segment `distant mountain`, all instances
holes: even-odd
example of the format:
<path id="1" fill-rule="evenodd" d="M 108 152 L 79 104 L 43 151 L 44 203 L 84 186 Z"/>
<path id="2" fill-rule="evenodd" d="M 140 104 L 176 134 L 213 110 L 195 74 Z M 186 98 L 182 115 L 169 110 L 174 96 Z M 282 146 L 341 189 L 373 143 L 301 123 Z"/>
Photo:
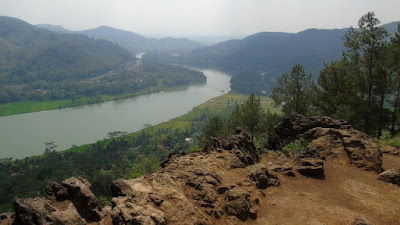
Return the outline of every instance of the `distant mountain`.
<path id="1" fill-rule="evenodd" d="M 47 81 L 58 81 L 72 79 L 78 79 L 92 77 L 109 71 L 128 61 L 130 57 L 129 53 L 117 45 L 111 42 L 103 40 L 94 40 L 83 35 L 73 34 L 60 34 L 36 27 L 18 19 L 1 16 L 0 19 L 0 85 L 13 85 L 28 84 L 42 80 Z"/>
<path id="2" fill-rule="evenodd" d="M 110 41 L 116 43 L 125 48 L 132 53 L 136 53 L 152 51 L 179 51 L 192 50 L 203 46 L 199 43 L 185 38 L 174 38 L 168 37 L 159 39 L 151 38 L 146 37 L 133 32 L 127 31 L 105 26 L 101 26 L 97 28 L 93 29 L 86 30 L 80 31 L 70 31 L 60 26 L 57 26 L 45 24 L 41 24 L 36 26 L 46 29 L 57 32 L 68 33 L 76 33 L 83 34 L 96 39 L 102 39 Z"/>
<path id="3" fill-rule="evenodd" d="M 63 33 L 72 33 L 72 32 L 59 25 L 43 24 L 37 24 L 39 25 L 35 25 L 40 28 L 49 30 L 54 32 Z"/>
<path id="4" fill-rule="evenodd" d="M 319 29 L 310 29 L 297 33 L 264 32 L 251 35 L 241 40 L 233 40 L 222 42 L 211 46 L 196 49 L 187 54 L 167 56 L 153 55 L 146 56 L 156 58 L 167 62 L 191 65 L 202 67 L 212 67 L 230 72 L 233 76 L 231 81 L 233 90 L 245 93 L 249 93 L 254 92 L 258 94 L 264 93 L 267 94 L 275 82 L 276 78 L 285 73 L 289 73 L 292 67 L 296 64 L 303 64 L 307 73 L 312 73 L 314 78 L 318 77 L 319 72 L 324 68 L 324 64 L 339 59 L 344 48 L 343 43 L 343 36 L 349 29 L 333 29 L 329 30 Z M 383 25 L 392 35 L 397 29 L 397 22 Z"/>

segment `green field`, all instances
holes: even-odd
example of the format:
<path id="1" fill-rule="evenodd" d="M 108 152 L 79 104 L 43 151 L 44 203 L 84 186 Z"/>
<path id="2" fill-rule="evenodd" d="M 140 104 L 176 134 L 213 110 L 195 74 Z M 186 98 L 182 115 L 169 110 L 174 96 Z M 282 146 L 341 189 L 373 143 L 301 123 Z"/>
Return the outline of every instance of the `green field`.
<path id="1" fill-rule="evenodd" d="M 188 86 L 178 86 L 173 88 L 162 86 L 158 86 L 154 87 L 150 87 L 140 91 L 134 93 L 130 93 L 121 95 L 102 95 L 98 97 L 83 97 L 75 100 L 69 99 L 62 100 L 40 101 L 26 101 L 16 102 L 10 103 L 0 104 L 0 117 L 18 114 L 35 112 L 65 108 L 97 103 L 101 102 L 121 99 L 134 97 L 142 95 L 164 91 L 171 91 L 180 90 L 185 88 Z"/>

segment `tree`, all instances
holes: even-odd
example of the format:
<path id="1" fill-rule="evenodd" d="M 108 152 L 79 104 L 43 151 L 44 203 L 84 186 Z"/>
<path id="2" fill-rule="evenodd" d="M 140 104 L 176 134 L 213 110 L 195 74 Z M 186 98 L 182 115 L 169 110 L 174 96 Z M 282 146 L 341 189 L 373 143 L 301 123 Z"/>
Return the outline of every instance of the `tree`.
<path id="1" fill-rule="evenodd" d="M 347 60 L 343 59 L 342 60 L 329 64 L 325 64 L 325 68 L 320 73 L 318 80 L 318 85 L 313 85 L 313 90 L 315 97 L 313 104 L 321 114 L 330 116 L 336 118 L 344 119 L 355 125 L 360 122 L 359 116 L 360 112 L 357 110 L 360 109 L 361 100 L 358 95 L 358 91 L 355 87 L 357 86 L 357 81 L 351 72 L 351 69 Z"/>
<path id="2" fill-rule="evenodd" d="M 306 74 L 302 65 L 296 64 L 292 69 L 290 75 L 286 73 L 277 79 L 277 84 L 272 90 L 271 98 L 274 100 L 276 106 L 282 106 L 282 110 L 284 114 L 289 115 L 293 113 L 297 113 L 307 115 L 310 113 L 312 85 L 311 74 L 307 75 Z"/>
<path id="3" fill-rule="evenodd" d="M 199 137 L 199 138 L 201 145 L 205 145 L 212 137 L 219 137 L 225 134 L 226 134 L 226 128 L 225 121 L 221 118 L 218 116 L 213 116 L 215 117 L 211 117 L 206 123 L 202 130 L 202 134 Z"/>
<path id="4" fill-rule="evenodd" d="M 383 125 L 383 121 L 386 109 L 384 108 L 385 102 L 390 91 L 390 76 L 385 67 L 386 59 L 386 43 L 387 31 L 383 28 L 378 26 L 380 22 L 375 16 L 374 12 L 369 12 L 361 17 L 358 23 L 359 29 L 355 29 L 351 28 L 345 35 L 344 40 L 344 44 L 347 49 L 343 53 L 344 58 L 349 62 L 358 84 L 354 88 L 358 89 L 360 98 L 363 102 L 363 116 L 364 130 L 367 134 L 371 128 L 377 129 L 380 136 Z"/>
<path id="5" fill-rule="evenodd" d="M 393 78 L 392 87 L 394 91 L 393 96 L 391 102 L 393 109 L 391 117 L 391 129 L 390 129 L 393 135 L 395 132 L 395 127 L 398 120 L 400 93 L 400 24 L 398 24 L 398 29 L 394 36 L 394 37 L 391 38 L 391 41 L 389 45 L 389 53 L 390 55 L 389 60 L 391 71 Z"/>
<path id="6" fill-rule="evenodd" d="M 256 98 L 253 92 L 249 97 L 244 103 L 241 107 L 242 125 L 243 123 L 244 128 L 250 132 L 251 134 L 251 138 L 253 141 L 254 137 L 254 134 L 259 130 L 260 126 L 261 119 L 263 115 L 263 110 L 261 106 L 261 102 L 260 97 Z"/>

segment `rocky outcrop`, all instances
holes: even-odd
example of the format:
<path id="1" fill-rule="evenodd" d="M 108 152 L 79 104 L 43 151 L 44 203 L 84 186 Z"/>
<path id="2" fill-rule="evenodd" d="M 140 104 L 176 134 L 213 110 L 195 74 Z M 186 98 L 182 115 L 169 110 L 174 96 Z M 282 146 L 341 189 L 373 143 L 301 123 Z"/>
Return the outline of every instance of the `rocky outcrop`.
<path id="1" fill-rule="evenodd" d="M 246 191 L 243 189 L 236 187 L 230 190 L 229 190 L 226 196 L 226 200 L 228 201 L 225 206 L 225 209 L 228 215 L 232 215 L 237 217 L 238 218 L 243 221 L 246 221 L 250 214 L 251 205 L 250 200 L 250 194 Z"/>
<path id="2" fill-rule="evenodd" d="M 132 180 L 115 180 L 111 187 L 113 197 L 111 215 L 114 224 L 124 224 L 129 223 L 138 224 L 212 224 L 212 219 L 218 219 L 227 214 L 235 216 L 241 220 L 246 220 L 250 215 L 254 218 L 254 210 L 251 211 L 250 194 L 236 185 L 220 185 L 223 181 L 220 171 L 246 167 L 253 164 L 259 160 L 254 145 L 246 134 L 239 129 L 237 134 L 230 137 L 220 138 L 213 138 L 206 146 L 203 152 L 188 154 L 177 154 L 171 155 L 162 164 L 163 169 L 155 173 Z M 266 180 L 269 185 L 273 185 L 273 178 L 264 167 L 262 171 L 255 170 L 252 174 L 254 178 L 253 185 L 258 185 Z"/>
<path id="3" fill-rule="evenodd" d="M 390 183 L 400 186 L 400 166 L 399 166 L 392 169 L 386 171 L 380 174 L 378 177 L 379 180 Z"/>
<path id="4" fill-rule="evenodd" d="M 378 145 L 374 143 L 372 139 L 362 132 L 352 128 L 346 121 L 340 120 L 336 120 L 322 116 L 308 118 L 301 115 L 296 114 L 286 119 L 275 127 L 275 134 L 269 141 L 270 145 L 279 148 L 292 141 L 298 138 L 304 138 L 310 141 L 309 147 L 313 148 L 318 152 L 321 159 L 329 159 L 339 164 L 352 164 L 365 169 L 378 172 L 382 172 L 382 156 Z"/>
<path id="5" fill-rule="evenodd" d="M 54 206 L 53 202 L 44 198 L 33 198 L 31 199 L 14 199 L 14 205 L 15 215 L 14 224 L 34 225 L 38 224 L 49 225 L 56 224 L 75 225 L 82 225 L 87 224 L 85 220 L 80 216 L 75 207 L 71 204 L 65 209 L 61 210 Z"/>
<path id="6" fill-rule="evenodd" d="M 265 166 L 261 164 L 257 164 L 249 167 L 249 171 L 250 171 L 249 175 L 250 179 L 256 183 L 256 187 L 260 189 L 266 189 L 267 187 L 274 186 L 279 186 L 280 183 L 278 177 L 275 172 L 266 168 Z"/>
<path id="7" fill-rule="evenodd" d="M 73 177 L 67 179 L 62 182 L 62 186 L 66 188 L 68 193 L 68 199 L 73 203 L 77 210 L 79 214 L 89 222 L 100 221 L 102 216 L 101 209 L 99 203 L 97 199 L 91 190 L 91 185 L 86 179 L 78 177 Z"/>
<path id="8" fill-rule="evenodd" d="M 79 177 L 72 177 L 63 181 L 61 185 L 51 180 L 46 187 L 46 198 L 14 199 L 14 209 L 15 213 L 14 224 L 72 224 L 85 224 L 93 222 L 99 222 L 102 220 L 103 214 L 98 202 L 91 190 L 91 185 L 87 180 Z"/>
<path id="9" fill-rule="evenodd" d="M 295 114 L 282 120 L 274 129 L 275 134 L 271 136 L 269 140 L 269 144 L 272 149 L 280 149 L 291 142 L 298 138 L 298 136 L 314 128 L 323 128 L 346 129 L 352 129 L 351 125 L 346 121 L 342 120 L 336 120 L 325 116 L 307 117 L 299 114 Z"/>

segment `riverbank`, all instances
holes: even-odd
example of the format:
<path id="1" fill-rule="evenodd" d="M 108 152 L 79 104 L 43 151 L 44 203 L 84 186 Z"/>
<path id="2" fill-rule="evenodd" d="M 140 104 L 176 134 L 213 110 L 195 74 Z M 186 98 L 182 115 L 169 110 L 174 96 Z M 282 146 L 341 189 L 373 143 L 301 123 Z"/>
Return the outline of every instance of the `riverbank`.
<path id="1" fill-rule="evenodd" d="M 188 87 L 192 85 L 199 85 L 197 84 L 191 84 L 187 85 L 172 87 L 159 86 L 151 87 L 145 89 L 137 92 L 120 95 L 101 95 L 97 97 L 84 97 L 76 99 L 53 100 L 47 101 L 26 101 L 16 102 L 10 103 L 0 104 L 0 117 L 20 114 L 52 110 L 79 106 L 99 103 L 103 102 L 123 99 L 130 98 L 153 93 L 175 91 L 183 90 Z"/>
<path id="2" fill-rule="evenodd" d="M 4 187 L 0 192 L 0 212 L 6 212 L 12 208 L 12 198 L 17 197 L 33 197 L 43 195 L 43 187 L 49 179 L 59 182 L 70 176 L 80 176 L 89 180 L 95 187 L 94 191 L 101 202 L 107 203 L 111 195 L 109 191 L 109 185 L 112 180 L 119 178 L 133 178 L 153 171 L 159 168 L 160 162 L 166 158 L 171 152 L 182 151 L 191 151 L 199 149 L 196 144 L 191 141 L 196 141 L 196 136 L 204 123 L 211 116 L 224 114 L 231 107 L 244 102 L 249 97 L 246 95 L 229 93 L 211 99 L 195 107 L 187 113 L 156 125 L 147 127 L 138 131 L 119 137 L 100 140 L 90 144 L 77 146 L 61 151 L 51 151 L 44 154 L 13 160 L 11 158 L 0 160 L 0 186 Z M 272 101 L 267 97 L 261 97 L 262 107 L 276 113 L 280 110 L 271 106 Z"/>

